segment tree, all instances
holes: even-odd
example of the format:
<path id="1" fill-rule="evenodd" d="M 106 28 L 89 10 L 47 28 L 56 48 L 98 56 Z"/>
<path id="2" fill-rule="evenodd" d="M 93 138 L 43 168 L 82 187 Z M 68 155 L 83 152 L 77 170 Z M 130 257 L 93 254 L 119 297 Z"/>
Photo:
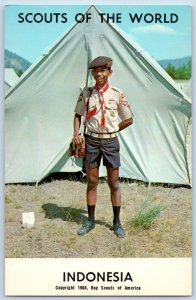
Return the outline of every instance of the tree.
<path id="1" fill-rule="evenodd" d="M 23 72 L 20 68 L 17 72 L 17 75 L 20 77 L 23 73 Z"/>
<path id="2" fill-rule="evenodd" d="M 170 64 L 169 64 L 166 69 L 166 71 L 174 80 L 175 76 L 176 71 L 174 66 Z"/>
<path id="3" fill-rule="evenodd" d="M 190 59 L 187 64 L 182 65 L 176 68 L 172 65 L 170 64 L 165 68 L 167 69 L 165 69 L 168 74 L 174 79 L 187 79 L 187 80 L 191 78 L 191 68 L 192 64 L 191 63 L 191 59 Z"/>

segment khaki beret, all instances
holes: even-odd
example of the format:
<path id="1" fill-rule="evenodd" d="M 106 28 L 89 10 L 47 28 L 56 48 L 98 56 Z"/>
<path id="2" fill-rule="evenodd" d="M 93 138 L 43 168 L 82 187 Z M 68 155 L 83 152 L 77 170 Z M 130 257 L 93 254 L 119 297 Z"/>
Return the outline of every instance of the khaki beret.
<path id="1" fill-rule="evenodd" d="M 111 58 L 103 56 L 100 56 L 96 58 L 89 64 L 88 69 L 91 69 L 99 67 L 105 67 L 110 68 L 112 66 L 113 60 Z"/>

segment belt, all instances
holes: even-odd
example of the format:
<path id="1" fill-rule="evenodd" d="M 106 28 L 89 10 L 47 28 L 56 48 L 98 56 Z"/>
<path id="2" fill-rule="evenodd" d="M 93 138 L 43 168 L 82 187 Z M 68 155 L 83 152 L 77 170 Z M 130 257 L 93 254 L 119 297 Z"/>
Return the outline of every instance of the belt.
<path id="1" fill-rule="evenodd" d="M 113 138 L 117 136 L 117 133 L 113 132 L 115 133 L 96 133 L 89 131 L 88 130 L 86 134 L 90 136 L 92 136 L 98 138 Z"/>

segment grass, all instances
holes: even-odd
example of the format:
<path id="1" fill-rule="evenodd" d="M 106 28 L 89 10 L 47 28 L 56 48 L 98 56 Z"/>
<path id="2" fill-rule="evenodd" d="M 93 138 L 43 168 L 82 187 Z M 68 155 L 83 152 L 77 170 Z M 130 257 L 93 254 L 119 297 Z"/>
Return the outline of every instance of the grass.
<path id="1" fill-rule="evenodd" d="M 5 195 L 5 203 L 8 204 L 12 202 L 9 196 L 7 195 Z"/>
<path id="2" fill-rule="evenodd" d="M 96 227 L 85 236 L 78 236 L 77 231 L 87 217 L 86 198 L 86 183 L 74 180 L 65 179 L 63 180 L 53 180 L 36 186 L 32 185 L 6 185 L 5 190 L 5 249 L 6 257 L 35 258 L 42 258 L 47 257 L 51 258 L 66 257 L 74 258 L 89 257 L 93 258 L 110 257 L 190 257 L 192 253 L 191 248 L 192 244 L 191 231 L 192 199 L 191 190 L 184 187 L 176 188 L 166 186 L 154 185 L 149 186 L 140 182 L 121 182 L 122 203 L 121 208 L 121 222 L 127 234 L 124 239 L 118 239 L 112 231 L 113 215 L 108 185 L 105 180 L 98 185 L 98 196 L 96 208 Z M 35 212 L 35 225 L 31 228 L 21 228 L 21 220 L 22 212 Z"/>
<path id="3" fill-rule="evenodd" d="M 135 228 L 148 229 L 152 226 L 155 220 L 160 216 L 161 212 L 164 208 L 162 205 L 158 204 L 159 205 L 154 205 L 152 201 L 153 200 L 147 199 L 142 202 L 142 203 L 137 214 L 131 219 L 130 224 L 131 226 L 132 224 Z"/>

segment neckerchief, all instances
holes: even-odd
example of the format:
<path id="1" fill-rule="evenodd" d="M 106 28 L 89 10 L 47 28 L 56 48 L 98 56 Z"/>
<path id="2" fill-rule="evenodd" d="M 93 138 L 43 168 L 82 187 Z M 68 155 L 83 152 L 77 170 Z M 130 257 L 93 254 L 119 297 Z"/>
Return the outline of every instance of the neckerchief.
<path id="1" fill-rule="evenodd" d="M 109 87 L 109 83 L 106 83 L 104 87 L 102 88 L 101 88 L 97 85 L 95 85 L 95 89 L 96 89 L 99 95 L 101 107 L 102 109 L 102 117 L 101 122 L 103 129 L 105 126 L 105 122 L 106 110 L 104 98 L 103 94 L 107 91 Z M 87 113 L 86 118 L 87 119 L 91 118 L 97 111 L 97 107 L 94 108 L 94 109 Z"/>
<path id="2" fill-rule="evenodd" d="M 109 82 L 108 84 L 107 82 L 103 88 L 101 88 L 97 85 L 95 85 L 95 88 L 99 94 L 101 106 L 102 108 L 102 116 L 101 123 L 103 128 L 105 128 L 105 124 L 106 110 L 104 98 L 104 93 L 108 90 L 109 86 Z"/>

